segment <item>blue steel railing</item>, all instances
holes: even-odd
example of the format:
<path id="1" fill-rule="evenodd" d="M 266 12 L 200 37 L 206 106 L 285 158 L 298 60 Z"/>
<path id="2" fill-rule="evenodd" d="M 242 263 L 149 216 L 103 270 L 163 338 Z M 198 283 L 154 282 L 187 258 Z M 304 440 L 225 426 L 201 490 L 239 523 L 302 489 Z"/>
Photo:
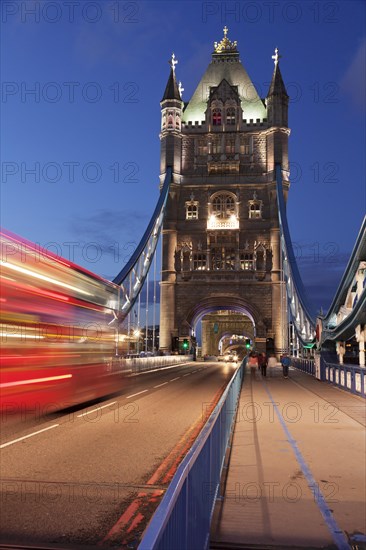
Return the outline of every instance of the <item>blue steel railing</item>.
<path id="1" fill-rule="evenodd" d="M 365 388 L 366 390 L 366 368 L 358 366 L 345 364 L 329 363 L 323 359 L 321 362 L 321 380 L 326 381 L 338 387 L 360 396 L 366 398 Z"/>
<path id="2" fill-rule="evenodd" d="M 163 223 L 164 215 L 172 177 L 172 167 L 167 167 L 164 183 L 161 189 L 160 195 L 153 214 L 142 238 L 136 249 L 127 263 L 112 282 L 120 287 L 116 320 L 122 321 L 126 317 L 133 307 L 145 282 L 153 260 Z"/>
<path id="3" fill-rule="evenodd" d="M 291 360 L 293 366 L 298 369 L 304 372 L 312 375 L 315 376 L 315 364 L 314 360 L 308 359 L 298 358 L 292 357 Z"/>
<path id="4" fill-rule="evenodd" d="M 171 482 L 162 500 L 144 534 L 138 550 L 180 550 L 207 549 L 209 542 L 210 525 L 219 488 L 222 469 L 235 415 L 243 377 L 243 363 L 235 373 L 196 441 L 180 465 Z"/>

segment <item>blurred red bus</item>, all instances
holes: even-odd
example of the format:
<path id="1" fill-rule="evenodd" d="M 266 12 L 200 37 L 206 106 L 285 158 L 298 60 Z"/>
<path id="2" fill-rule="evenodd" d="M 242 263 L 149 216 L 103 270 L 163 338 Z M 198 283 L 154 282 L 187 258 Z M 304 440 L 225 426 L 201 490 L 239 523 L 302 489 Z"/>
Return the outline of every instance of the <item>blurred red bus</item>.
<path id="1" fill-rule="evenodd" d="M 8 232 L 0 232 L 1 258 L 0 327 L 1 331 L 0 387 L 0 402 L 2 409 L 38 408 L 42 411 L 48 412 L 99 397 L 118 390 L 121 385 L 121 372 L 113 360 L 116 348 L 116 314 L 118 307 L 119 287 L 83 269 L 78 266 Z"/>

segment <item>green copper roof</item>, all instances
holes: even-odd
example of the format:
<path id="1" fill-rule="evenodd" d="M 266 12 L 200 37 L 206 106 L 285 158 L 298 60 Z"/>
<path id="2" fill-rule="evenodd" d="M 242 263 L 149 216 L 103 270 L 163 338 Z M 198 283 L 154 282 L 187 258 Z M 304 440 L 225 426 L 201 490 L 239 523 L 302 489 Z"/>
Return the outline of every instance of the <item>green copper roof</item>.
<path id="1" fill-rule="evenodd" d="M 230 42 L 226 36 L 227 30 L 225 26 L 224 31 L 225 35 L 224 39 L 219 43 L 215 43 L 215 49 L 212 55 L 212 60 L 197 87 L 183 114 L 183 122 L 200 123 L 205 120 L 205 114 L 210 88 L 218 86 L 224 78 L 231 86 L 237 86 L 243 112 L 243 119 L 262 120 L 267 117 L 266 109 L 246 71 L 239 59 L 239 55 L 236 42 Z"/>

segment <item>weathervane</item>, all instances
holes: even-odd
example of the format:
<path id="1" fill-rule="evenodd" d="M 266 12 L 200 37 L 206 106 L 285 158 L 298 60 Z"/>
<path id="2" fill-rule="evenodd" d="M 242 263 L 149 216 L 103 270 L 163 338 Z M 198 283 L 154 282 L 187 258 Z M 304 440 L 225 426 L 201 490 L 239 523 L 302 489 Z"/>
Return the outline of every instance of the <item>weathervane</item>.
<path id="1" fill-rule="evenodd" d="M 279 52 L 278 48 L 275 48 L 275 55 L 272 56 L 272 58 L 274 61 L 275 65 L 277 65 L 279 60 L 282 56 L 277 52 Z"/>
<path id="2" fill-rule="evenodd" d="M 173 70 L 174 73 L 175 71 L 175 66 L 178 62 L 178 60 L 176 60 L 174 52 L 172 53 L 172 57 L 170 61 L 169 62 L 169 63 L 171 66 Z"/>

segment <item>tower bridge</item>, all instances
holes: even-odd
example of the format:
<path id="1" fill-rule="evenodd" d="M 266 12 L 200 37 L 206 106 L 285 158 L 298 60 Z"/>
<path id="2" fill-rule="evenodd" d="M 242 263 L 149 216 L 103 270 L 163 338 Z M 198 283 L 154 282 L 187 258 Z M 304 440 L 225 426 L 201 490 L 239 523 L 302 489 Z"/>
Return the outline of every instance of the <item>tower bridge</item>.
<path id="1" fill-rule="evenodd" d="M 316 316 L 304 290 L 292 247 L 286 212 L 290 181 L 288 153 L 288 94 L 281 74 L 278 49 L 273 53 L 274 69 L 266 98 L 259 97 L 240 59 L 237 41 L 230 41 L 226 26 L 222 40 L 214 45 L 211 62 L 189 101 L 183 101 L 174 54 L 161 105 L 160 194 L 153 215 L 135 252 L 111 283 L 4 230 L 1 237 L 2 295 L 1 341 L 4 352 L 1 365 L 2 479 L 3 510 L 1 547 L 24 547 L 25 543 L 40 541 L 41 547 L 84 542 L 108 546 L 197 550 L 212 548 L 360 548 L 366 543 L 364 426 L 366 309 L 366 220 L 362 225 L 344 275 L 327 314 Z M 131 341 L 131 315 L 137 304 L 139 329 L 141 292 L 145 285 L 148 306 L 149 275 L 157 282 L 156 249 L 162 234 L 160 322 L 160 354 L 148 349 L 148 311 L 145 317 L 145 357 L 122 356 L 122 341 Z M 202 352 L 209 354 L 235 348 L 244 356 L 247 340 L 256 351 L 273 355 L 273 368 L 262 371 L 228 363 L 193 361 L 195 354 L 176 354 L 186 346 L 195 351 L 198 324 L 202 326 Z M 279 357 L 291 350 L 290 379 L 283 380 Z M 97 487 L 98 499 L 90 498 L 89 485 Z M 45 503 L 45 484 L 53 489 Z M 301 494 L 296 500 L 290 491 L 295 487 Z M 150 341 L 155 345 L 155 321 Z M 257 491 L 254 501 L 248 487 Z"/>
<path id="2" fill-rule="evenodd" d="M 190 101 L 184 103 L 177 84 L 174 61 L 161 103 L 162 114 L 161 131 L 161 179 L 165 177 L 167 167 L 172 166 L 172 183 L 164 220 L 161 296 L 160 345 L 163 349 L 170 349 L 172 338 L 187 336 L 187 327 L 192 319 L 192 310 L 208 307 L 240 307 L 249 313 L 256 326 L 256 348 L 264 352 L 267 338 L 275 342 L 275 351 L 279 354 L 287 348 L 287 308 L 285 284 L 281 275 L 280 227 L 276 194 L 276 163 L 283 167 L 281 184 L 286 202 L 289 187 L 288 158 L 288 95 L 281 75 L 278 52 L 274 56 L 275 65 L 266 100 L 261 100 L 240 60 L 236 42 L 231 42 L 226 34 L 216 45 L 209 65 Z"/>

